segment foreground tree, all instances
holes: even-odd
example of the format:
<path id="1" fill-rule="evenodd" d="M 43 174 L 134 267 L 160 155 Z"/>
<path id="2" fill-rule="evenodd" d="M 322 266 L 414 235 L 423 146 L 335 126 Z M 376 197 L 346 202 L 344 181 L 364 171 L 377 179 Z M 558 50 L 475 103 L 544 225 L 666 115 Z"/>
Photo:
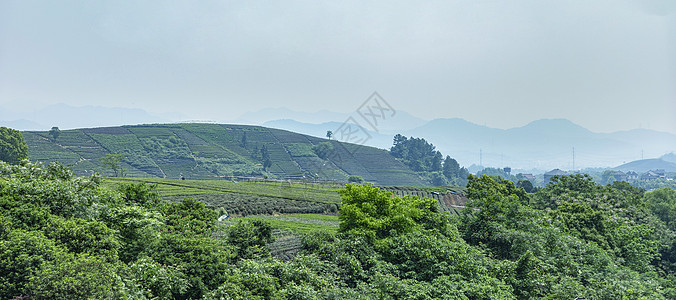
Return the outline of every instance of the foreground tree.
<path id="1" fill-rule="evenodd" d="M 28 157 L 28 147 L 20 131 L 12 129 L 5 127 L 0 127 L 0 161 L 15 163 L 19 161 Z"/>

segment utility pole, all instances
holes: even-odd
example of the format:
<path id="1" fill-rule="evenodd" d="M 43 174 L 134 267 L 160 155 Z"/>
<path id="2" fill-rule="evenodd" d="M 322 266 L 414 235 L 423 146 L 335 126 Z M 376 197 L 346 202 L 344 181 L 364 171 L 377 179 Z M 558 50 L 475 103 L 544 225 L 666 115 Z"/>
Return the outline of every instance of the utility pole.
<path id="1" fill-rule="evenodd" d="M 480 149 L 480 166 L 483 166 L 482 161 L 482 149 Z"/>
<path id="2" fill-rule="evenodd" d="M 644 152 L 642 148 L 641 153 L 641 160 L 645 159 L 644 158 Z"/>
<path id="3" fill-rule="evenodd" d="M 572 151 L 572 169 L 575 170 L 575 149 L 573 146 Z"/>

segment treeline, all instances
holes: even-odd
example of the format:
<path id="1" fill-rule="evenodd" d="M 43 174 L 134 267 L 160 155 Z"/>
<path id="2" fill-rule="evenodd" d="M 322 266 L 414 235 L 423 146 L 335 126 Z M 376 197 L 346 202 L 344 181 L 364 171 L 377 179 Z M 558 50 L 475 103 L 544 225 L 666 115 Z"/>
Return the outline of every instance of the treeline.
<path id="1" fill-rule="evenodd" d="M 98 177 L 78 178 L 57 163 L 46 167 L 24 161 L 16 165 L 0 163 L 0 298 L 47 299 L 106 299 L 113 298 L 136 299 L 575 299 L 675 299 L 676 283 L 676 190 L 661 189 L 648 193 L 620 182 L 607 186 L 598 185 L 587 176 L 580 175 L 559 177 L 536 193 L 530 195 L 507 180 L 469 176 L 467 207 L 459 218 L 439 211 L 436 200 L 411 196 L 395 197 L 370 185 L 347 185 L 342 191 L 339 233 L 318 232 L 304 236 L 301 251 L 290 261 L 272 258 L 266 245 L 272 241 L 270 225 L 261 221 L 248 221 L 222 228 L 216 221 L 217 214 L 200 202 L 190 199 L 172 203 L 162 201 L 153 187 L 145 184 L 123 185 L 114 191 L 101 188 Z"/>
<path id="2" fill-rule="evenodd" d="M 460 166 L 457 161 L 448 155 L 444 158 L 440 151 L 436 150 L 435 146 L 422 138 L 408 138 L 400 134 L 394 135 L 393 144 L 390 150 L 390 154 L 399 159 L 413 170 L 417 172 L 422 176 L 431 184 L 435 186 L 442 186 L 446 185 L 463 186 L 467 183 L 468 170 Z"/>

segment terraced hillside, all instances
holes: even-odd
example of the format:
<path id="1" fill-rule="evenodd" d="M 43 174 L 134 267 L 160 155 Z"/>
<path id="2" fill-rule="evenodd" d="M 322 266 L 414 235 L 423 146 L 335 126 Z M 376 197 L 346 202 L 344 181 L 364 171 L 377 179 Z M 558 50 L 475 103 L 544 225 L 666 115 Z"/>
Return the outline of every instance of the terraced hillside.
<path id="1" fill-rule="evenodd" d="M 357 175 L 370 182 L 381 185 L 409 185 L 420 186 L 425 185 L 414 172 L 393 157 L 385 150 L 318 138 L 281 130 L 256 126 L 217 124 L 190 123 L 186 124 L 161 124 L 65 130 L 54 140 L 46 131 L 39 132 L 31 131 L 22 133 L 29 147 L 30 160 L 47 162 L 58 161 L 70 167 L 79 175 L 88 175 L 95 172 L 112 175 L 100 162 L 100 158 L 108 154 L 122 154 L 125 158 L 121 165 L 127 177 L 152 178 L 218 179 L 227 178 L 262 178 L 333 181 L 344 182 L 351 175 Z M 333 147 L 330 154 L 321 159 L 312 148 L 323 142 L 331 143 Z M 266 160 L 270 163 L 267 167 Z"/>

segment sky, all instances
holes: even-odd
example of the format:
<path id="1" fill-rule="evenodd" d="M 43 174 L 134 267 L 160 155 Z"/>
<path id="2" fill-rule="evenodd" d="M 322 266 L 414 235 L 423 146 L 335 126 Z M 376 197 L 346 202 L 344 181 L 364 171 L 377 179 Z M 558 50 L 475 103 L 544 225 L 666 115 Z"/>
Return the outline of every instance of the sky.
<path id="1" fill-rule="evenodd" d="M 676 133 L 676 1 L 665 0 L 531 1 L 107 1 L 65 1 L 0 0 L 0 109 L 28 110 L 60 102 L 70 105 L 138 108 L 153 113 L 180 113 L 190 119 L 228 121 L 248 112 L 279 107 L 308 112 L 326 110 L 349 113 L 356 110 L 375 90 L 395 109 L 426 119 L 459 117 L 475 123 L 498 128 L 518 127 L 541 118 L 565 118 L 598 133 L 643 128 Z"/>

